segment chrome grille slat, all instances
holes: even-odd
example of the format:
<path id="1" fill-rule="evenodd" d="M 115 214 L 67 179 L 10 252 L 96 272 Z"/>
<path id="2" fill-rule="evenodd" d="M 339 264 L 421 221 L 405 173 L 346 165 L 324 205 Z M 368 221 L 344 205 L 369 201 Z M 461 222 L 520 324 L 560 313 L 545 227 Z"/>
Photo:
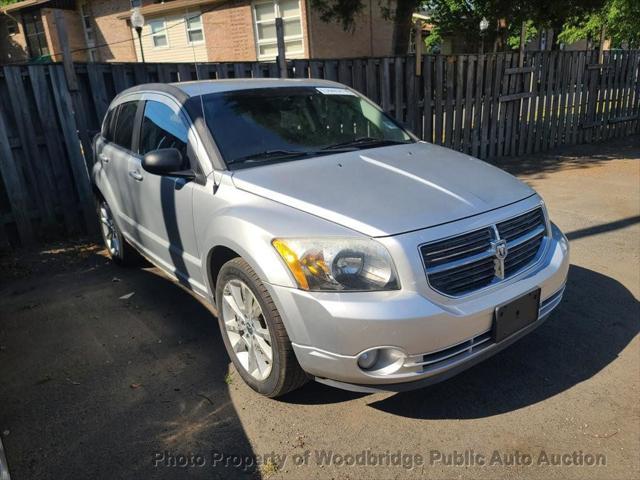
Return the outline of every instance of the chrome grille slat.
<path id="1" fill-rule="evenodd" d="M 495 276 L 492 274 L 488 274 L 490 275 L 476 276 L 472 278 L 467 281 L 455 283 L 450 284 L 445 286 L 446 290 L 452 294 L 457 294 L 476 289 L 489 284 L 492 282 Z"/>
<path id="2" fill-rule="evenodd" d="M 469 253 L 474 252 L 478 253 L 486 249 L 486 241 L 482 240 L 471 244 L 463 250 L 458 250 L 454 252 L 450 253 L 446 255 L 434 257 L 430 255 L 429 260 L 429 264 L 434 267 L 437 264 L 446 262 L 446 260 L 451 259 L 457 256 L 461 256 Z"/>
<path id="3" fill-rule="evenodd" d="M 435 282 L 434 288 L 441 290 L 445 290 L 449 292 L 460 292 L 474 287 L 474 285 L 493 281 L 494 275 L 492 271 L 489 271 L 482 274 L 478 274 L 471 277 L 459 279 L 452 282 L 441 283 Z"/>
<path id="4" fill-rule="evenodd" d="M 540 224 L 537 220 L 531 220 L 530 222 L 522 225 L 500 231 L 500 237 L 508 241 L 515 239 L 527 232 L 532 228 Z"/>
<path id="5" fill-rule="evenodd" d="M 518 218 L 497 224 L 497 227 L 500 237 L 509 240 L 522 234 L 522 232 L 526 232 L 530 230 L 532 226 L 536 226 L 544 223 L 541 209 L 538 210 Z"/>
<path id="6" fill-rule="evenodd" d="M 490 246 L 491 236 L 490 230 L 485 228 L 462 236 L 437 242 L 431 245 L 429 252 L 423 254 L 426 267 L 434 267 L 447 261 L 452 261 L 459 257 L 463 257 L 472 252 L 479 253 L 486 249 Z"/>
<path id="7" fill-rule="evenodd" d="M 494 267 L 493 262 L 491 259 L 489 263 L 483 263 L 463 272 L 456 272 L 452 275 L 448 275 L 441 278 L 432 278 L 432 281 L 436 282 L 443 286 L 451 285 L 456 282 L 459 282 L 468 278 L 471 276 L 475 277 L 484 275 L 488 275 L 492 276 L 494 272 Z M 440 282 L 437 280 L 441 280 Z"/>
<path id="8" fill-rule="evenodd" d="M 431 244 L 431 252 L 438 252 L 464 244 L 473 241 L 483 238 L 490 238 L 490 230 L 487 228 L 483 228 L 469 233 L 438 241 Z"/>
<path id="9" fill-rule="evenodd" d="M 481 229 L 424 245 L 420 247 L 428 280 L 432 288 L 446 295 L 462 295 L 485 287 L 504 279 L 514 275 L 529 265 L 537 258 L 546 234 L 546 222 L 543 209 L 539 207 L 526 213 Z M 507 256 L 502 260 L 503 272 L 494 265 L 502 261 L 496 257 L 496 244 L 500 240 L 506 242 Z"/>
<path id="10" fill-rule="evenodd" d="M 538 237 L 528 248 L 514 254 L 513 258 L 509 259 L 509 256 L 505 261 L 505 271 L 508 276 L 519 270 L 522 267 L 528 265 L 536 256 L 542 244 L 542 237 Z"/>
<path id="11" fill-rule="evenodd" d="M 491 339 L 491 332 L 485 332 L 485 333 L 477 336 L 471 339 L 439 351 L 423 355 L 421 360 L 406 364 L 405 366 L 411 367 L 420 366 L 426 367 L 452 358 L 461 355 L 472 353 L 479 348 L 488 346 L 488 343 Z"/>
<path id="12" fill-rule="evenodd" d="M 524 243 L 528 242 L 537 236 L 544 235 L 545 231 L 545 225 L 538 225 L 532 230 L 515 239 L 508 242 L 508 246 L 510 250 Z"/>
<path id="13" fill-rule="evenodd" d="M 439 265 L 435 267 L 427 268 L 427 273 L 431 275 L 437 273 L 463 267 L 466 265 L 482 260 L 493 257 L 493 251 L 487 250 L 482 252 L 468 257 L 455 260 L 442 265 Z"/>
<path id="14" fill-rule="evenodd" d="M 514 262 L 519 258 L 531 253 L 535 254 L 539 246 L 537 240 L 542 240 L 542 235 L 533 238 L 534 241 L 530 241 L 526 243 L 522 244 L 516 249 L 510 250 L 510 254 L 505 260 L 505 264 L 510 264 L 508 263 Z"/>
<path id="15" fill-rule="evenodd" d="M 473 272 L 471 271 L 480 267 L 487 267 L 493 264 L 493 259 L 491 256 L 487 256 L 487 257 L 474 262 L 465 264 L 454 270 L 456 271 L 445 270 L 438 272 L 432 273 L 430 278 L 435 279 L 446 277 L 454 277 L 458 275 L 462 275 L 463 276 Z"/>

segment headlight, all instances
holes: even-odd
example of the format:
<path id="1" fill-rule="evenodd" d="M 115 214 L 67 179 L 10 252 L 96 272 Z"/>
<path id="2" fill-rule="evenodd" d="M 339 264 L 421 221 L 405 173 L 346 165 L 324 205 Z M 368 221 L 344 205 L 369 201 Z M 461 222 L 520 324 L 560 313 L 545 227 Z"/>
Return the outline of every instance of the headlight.
<path id="1" fill-rule="evenodd" d="M 327 238 L 323 239 L 273 239 L 272 244 L 281 256 L 297 282 L 299 287 L 305 290 L 324 291 L 360 291 L 393 290 L 399 288 L 395 267 L 389 254 L 383 245 L 373 240 L 344 238 Z"/>

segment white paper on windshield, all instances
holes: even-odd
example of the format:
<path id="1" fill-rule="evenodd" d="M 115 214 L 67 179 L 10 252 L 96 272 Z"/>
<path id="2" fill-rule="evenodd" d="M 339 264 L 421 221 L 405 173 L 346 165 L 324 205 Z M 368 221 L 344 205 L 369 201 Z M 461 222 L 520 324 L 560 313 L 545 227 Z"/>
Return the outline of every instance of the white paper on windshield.
<path id="1" fill-rule="evenodd" d="M 345 88 L 333 87 L 316 87 L 317 91 L 325 95 L 343 95 L 358 96 L 353 92 Z"/>

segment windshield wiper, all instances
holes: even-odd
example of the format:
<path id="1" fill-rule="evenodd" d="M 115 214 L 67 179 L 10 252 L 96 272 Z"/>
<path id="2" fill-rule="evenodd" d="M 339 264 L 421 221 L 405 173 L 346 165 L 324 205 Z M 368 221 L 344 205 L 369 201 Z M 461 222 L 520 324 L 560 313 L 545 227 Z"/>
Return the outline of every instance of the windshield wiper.
<path id="1" fill-rule="evenodd" d="M 232 163 L 236 163 L 249 162 L 269 159 L 282 158 L 288 158 L 298 156 L 305 156 L 310 154 L 314 154 L 315 152 L 293 150 L 277 149 L 272 149 L 258 152 L 234 159 Z"/>
<path id="2" fill-rule="evenodd" d="M 387 145 L 404 144 L 409 142 L 394 140 L 377 138 L 369 137 L 360 137 L 355 139 L 330 145 L 322 149 L 325 150 L 331 150 L 343 148 L 348 147 L 356 148 L 361 147 L 382 146 Z"/>
<path id="3" fill-rule="evenodd" d="M 235 159 L 229 163 L 236 164 L 234 163 L 254 162 L 266 160 L 272 160 L 285 159 L 297 157 L 304 157 L 321 155 L 325 155 L 342 151 L 350 151 L 353 149 L 346 149 L 337 147 L 336 149 L 332 148 L 330 152 L 325 149 L 315 151 L 313 150 L 297 150 L 275 149 L 267 150 L 251 154 Z"/>

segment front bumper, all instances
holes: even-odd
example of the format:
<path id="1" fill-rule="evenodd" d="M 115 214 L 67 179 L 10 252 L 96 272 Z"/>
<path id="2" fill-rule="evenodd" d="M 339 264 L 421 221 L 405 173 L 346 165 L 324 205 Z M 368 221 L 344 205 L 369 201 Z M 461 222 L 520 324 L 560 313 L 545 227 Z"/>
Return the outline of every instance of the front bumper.
<path id="1" fill-rule="evenodd" d="M 316 381 L 338 388 L 356 392 L 371 393 L 383 391 L 402 392 L 422 388 L 448 379 L 498 353 L 516 341 L 534 330 L 544 323 L 553 309 L 560 303 L 564 290 L 564 286 L 556 294 L 542 303 L 537 321 L 512 335 L 501 342 L 495 343 L 484 342 L 476 348 L 472 346 L 458 349 L 455 353 L 439 362 L 434 362 L 433 368 L 425 369 L 419 378 L 399 383 L 363 384 L 349 383 L 322 377 L 314 377 Z"/>
<path id="2" fill-rule="evenodd" d="M 518 275 L 514 279 L 480 294 L 454 300 L 446 299 L 409 288 L 391 292 L 329 293 L 308 292 L 292 288 L 269 285 L 269 289 L 283 318 L 301 367 L 318 381 L 342 388 L 356 391 L 403 390 L 422 387 L 448 378 L 496 353 L 542 324 L 561 300 L 569 266 L 569 250 L 567 238 L 554 226 L 545 254 L 534 267 Z M 541 288 L 541 304 L 538 320 L 499 343 L 493 343 L 490 336 L 495 308 L 536 288 Z M 367 349 L 392 346 L 406 354 L 403 366 L 393 373 L 367 372 L 358 366 L 357 357 Z"/>

